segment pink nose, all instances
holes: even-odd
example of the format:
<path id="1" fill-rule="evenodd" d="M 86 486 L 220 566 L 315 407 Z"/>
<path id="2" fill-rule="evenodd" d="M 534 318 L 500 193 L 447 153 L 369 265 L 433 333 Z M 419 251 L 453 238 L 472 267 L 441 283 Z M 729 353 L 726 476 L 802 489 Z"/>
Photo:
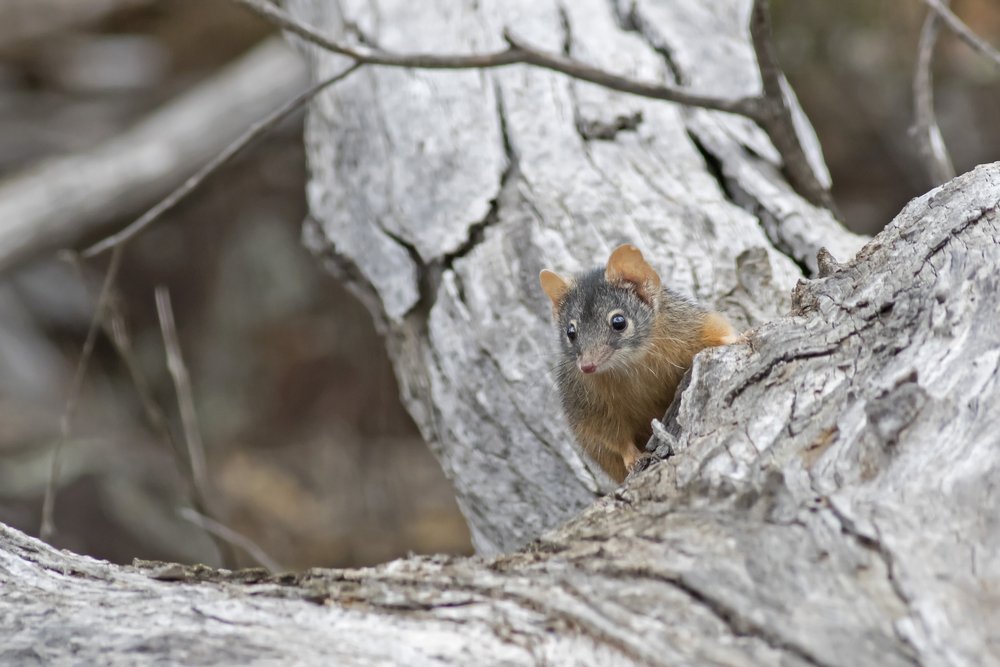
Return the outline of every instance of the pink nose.
<path id="1" fill-rule="evenodd" d="M 587 374 L 594 373 L 597 369 L 597 365 L 593 363 L 581 363 L 579 366 L 581 371 Z"/>

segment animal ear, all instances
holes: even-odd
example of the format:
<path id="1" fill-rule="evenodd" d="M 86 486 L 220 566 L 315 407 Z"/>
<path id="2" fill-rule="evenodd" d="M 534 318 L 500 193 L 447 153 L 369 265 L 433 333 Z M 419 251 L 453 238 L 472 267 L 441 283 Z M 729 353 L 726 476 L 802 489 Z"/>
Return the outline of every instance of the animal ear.
<path id="1" fill-rule="evenodd" d="M 651 305 L 655 304 L 661 283 L 659 275 L 645 260 L 638 248 L 631 244 L 624 244 L 615 249 L 610 256 L 606 267 L 605 278 L 609 283 L 615 284 L 628 283 L 634 286 L 639 297 Z"/>
<path id="2" fill-rule="evenodd" d="M 540 272 L 539 279 L 542 288 L 552 302 L 552 306 L 554 311 L 558 309 L 570 286 L 569 282 L 554 272 L 548 269 L 544 269 Z"/>

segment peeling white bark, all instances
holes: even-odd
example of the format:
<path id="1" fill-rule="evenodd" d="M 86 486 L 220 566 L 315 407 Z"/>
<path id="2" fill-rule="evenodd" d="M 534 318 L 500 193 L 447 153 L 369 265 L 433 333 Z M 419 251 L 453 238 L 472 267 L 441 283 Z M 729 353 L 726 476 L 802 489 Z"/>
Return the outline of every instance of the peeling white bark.
<path id="1" fill-rule="evenodd" d="M 407 405 L 455 486 L 480 553 L 507 551 L 574 515 L 609 485 L 599 471 L 577 454 L 562 417 L 549 372 L 555 346 L 537 276 L 545 265 L 569 272 L 600 262 L 623 239 L 639 244 L 672 286 L 722 308 L 743 327 L 780 315 L 800 271 L 790 257 L 808 265 L 823 244 L 844 260 L 861 244 L 829 217 L 795 196 L 771 163 L 775 152 L 760 129 L 743 119 L 618 94 L 549 72 L 520 66 L 485 72 L 439 72 L 368 69 L 316 101 L 306 128 L 312 174 L 307 242 L 339 274 L 349 278 L 387 330 Z M 335 35 L 352 24 L 385 48 L 409 51 L 474 52 L 499 47 L 504 26 L 529 42 L 622 73 L 651 79 L 680 80 L 700 91 L 735 96 L 759 85 L 746 24 L 748 2 L 729 0 L 710 10 L 697 3 L 640 3 L 633 8 L 602 0 L 483 2 L 457 7 L 452 2 L 348 1 L 338 5 L 297 0 L 289 6 L 301 18 Z M 745 271 L 762 270 L 766 286 L 752 294 L 741 288 L 735 259 L 750 249 L 760 249 Z M 315 76 L 326 76 L 344 64 L 343 59 L 310 50 Z"/>
<path id="2" fill-rule="evenodd" d="M 0 664 L 127 664 L 152 660 L 204 664 L 467 664 L 860 665 L 999 665 L 997 586 L 1000 581 L 1000 531 L 994 510 L 998 503 L 1000 368 L 1000 162 L 976 170 L 913 202 L 851 262 L 796 287 L 793 312 L 758 328 L 746 345 L 715 349 L 698 357 L 687 391 L 667 422 L 662 445 L 675 451 L 525 551 L 494 558 L 414 558 L 364 570 L 322 571 L 276 577 L 156 564 L 124 569 L 52 549 L 13 530 L 0 528 Z"/>
<path id="3" fill-rule="evenodd" d="M 727 117 L 626 98 L 525 67 L 481 74 L 370 71 L 322 99 L 309 118 L 312 218 L 306 238 L 381 316 L 410 408 L 454 482 L 481 552 L 508 550 L 542 534 L 525 550 L 494 558 L 414 558 L 364 570 L 318 571 L 269 579 L 167 565 L 119 568 L 51 549 L 12 530 L 0 530 L 0 662 L 123 663 L 154 660 L 189 663 L 403 664 L 926 665 L 1000 665 L 1000 528 L 996 516 L 1000 449 L 1000 163 L 981 167 L 910 203 L 891 225 L 848 262 L 858 241 L 787 190 L 754 128 Z M 599 260 L 623 237 L 640 243 L 671 281 L 755 328 L 746 344 L 710 350 L 697 358 L 687 390 L 668 414 L 657 452 L 674 452 L 583 511 L 602 483 L 573 450 L 545 373 L 551 333 L 535 276 L 543 264 L 571 270 Z M 387 47 L 484 50 L 505 23 L 532 40 L 617 69 L 672 77 L 647 33 L 597 1 L 576 1 L 562 13 L 546 1 L 481 3 L 448 12 L 449 3 L 342 2 L 347 17 Z M 711 19 L 744 6 L 639 2 L 636 12 L 656 6 L 675 70 L 702 67 L 694 57 L 709 35 L 743 44 L 742 23 Z M 339 22 L 331 4 L 295 0 L 298 14 L 332 30 Z M 752 64 L 727 47 L 732 64 L 718 72 L 734 90 L 752 78 Z M 811 260 L 819 277 L 805 281 L 796 267 Z M 325 76 L 335 63 L 314 53 L 315 70 Z M 404 200 L 427 188 L 435 206 Z M 826 245 L 842 263 L 810 254 Z"/>

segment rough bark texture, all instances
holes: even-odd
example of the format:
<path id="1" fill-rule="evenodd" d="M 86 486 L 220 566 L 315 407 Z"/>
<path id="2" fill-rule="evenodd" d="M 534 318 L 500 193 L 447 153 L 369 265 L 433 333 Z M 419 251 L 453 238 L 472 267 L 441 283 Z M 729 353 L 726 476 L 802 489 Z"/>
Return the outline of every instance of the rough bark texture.
<path id="1" fill-rule="evenodd" d="M 381 317 L 411 411 L 455 484 L 480 552 L 509 550 L 541 535 L 527 550 L 491 559 L 413 558 L 370 569 L 267 577 L 164 565 L 121 568 L 53 550 L 10 529 L 0 529 L 0 663 L 109 664 L 154 660 L 184 663 L 408 664 L 947 665 L 999 665 L 1000 528 L 997 523 L 1000 381 L 1000 163 L 979 168 L 914 201 L 850 262 L 859 241 L 788 190 L 761 131 L 741 119 L 624 97 L 527 67 L 486 73 L 363 71 L 314 105 L 307 138 L 313 175 L 307 240 Z M 604 480 L 575 453 L 546 373 L 553 341 L 536 273 L 545 264 L 569 271 L 599 261 L 623 238 L 641 244 L 670 283 L 722 309 L 743 326 L 759 325 L 744 343 L 699 355 L 686 391 L 667 417 L 658 452 L 674 452 L 594 504 Z M 334 32 L 353 24 L 386 47 L 468 52 L 496 44 L 506 23 L 525 39 L 622 72 L 678 79 L 699 90 L 731 95 L 757 84 L 745 29 L 746 2 L 610 2 L 484 1 L 470 4 L 293 0 L 298 16 Z M 324 77 L 342 62 L 311 52 L 315 73 Z"/>
<path id="2" fill-rule="evenodd" d="M 998 665 L 1000 530 L 997 519 L 1000 438 L 996 429 L 1000 387 L 1000 163 L 979 168 L 912 202 L 888 228 L 845 265 L 825 262 L 825 277 L 798 283 L 791 313 L 757 329 L 748 342 L 699 356 L 687 391 L 673 411 L 661 444 L 674 452 L 524 551 L 492 559 L 414 558 L 364 570 L 322 571 L 275 577 L 152 564 L 121 568 L 52 549 L 13 530 L 0 528 L 0 664 L 123 664 L 153 661 L 192 664 L 432 664 L 901 665 Z"/>
<path id="3" fill-rule="evenodd" d="M 637 243 L 661 270 L 667 284 L 724 310 L 741 328 L 773 318 L 787 309 L 787 294 L 804 267 L 813 268 L 821 245 L 846 260 L 861 244 L 826 213 L 810 206 L 792 192 L 774 165 L 776 153 L 759 128 L 742 118 L 621 95 L 548 72 L 521 66 L 492 71 L 436 72 L 368 68 L 316 101 L 306 129 L 312 174 L 307 242 L 336 272 L 349 279 L 385 327 L 407 405 L 453 483 L 480 554 L 510 550 L 575 514 L 608 487 L 603 476 L 577 453 L 560 411 L 549 371 L 556 344 L 536 275 L 543 266 L 570 272 L 599 263 L 623 239 Z M 528 0 L 471 3 L 346 0 L 336 3 L 296 0 L 288 5 L 303 20 L 339 36 L 359 31 L 385 48 L 405 51 L 474 52 L 500 47 L 504 26 L 528 42 L 631 76 L 681 82 L 698 92 L 736 97 L 760 86 L 747 29 L 749 2 L 682 3 Z M 343 59 L 309 49 L 315 76 L 324 78 L 344 65 Z M 804 132 L 817 165 L 823 162 L 805 119 Z"/>

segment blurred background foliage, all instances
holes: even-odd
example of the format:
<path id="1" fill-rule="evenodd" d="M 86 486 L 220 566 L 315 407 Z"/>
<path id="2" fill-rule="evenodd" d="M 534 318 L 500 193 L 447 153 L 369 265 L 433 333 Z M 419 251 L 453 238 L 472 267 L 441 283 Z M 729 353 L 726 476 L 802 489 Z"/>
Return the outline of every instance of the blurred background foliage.
<path id="1" fill-rule="evenodd" d="M 469 537 L 448 484 L 399 402 L 391 365 L 367 312 L 303 250 L 299 241 L 306 179 L 300 113 L 216 176 L 129 248 L 116 297 L 139 364 L 168 415 L 176 416 L 176 397 L 166 367 L 152 294 L 158 284 L 170 289 L 206 448 L 212 488 L 224 523 L 250 538 L 284 567 L 365 565 L 416 552 L 469 553 Z M 5 0 L 0 28 L 0 179 L 49 157 L 86 149 L 118 133 L 268 36 L 269 28 L 222 0 Z M 850 227 L 874 234 L 911 198 L 930 188 L 909 135 L 913 65 L 924 10 L 921 2 L 774 0 L 778 50 L 793 86 L 820 137 L 835 182 L 835 195 Z M 212 541 L 176 512 L 188 504 L 187 483 L 167 445 L 147 425 L 126 368 L 110 343 L 102 338 L 87 378 L 71 438 L 65 445 L 54 544 L 121 563 L 139 558 L 220 563 Z M 103 268 L 101 261 L 78 265 L 63 258 L 47 256 L 0 278 L 0 521 L 37 535 L 52 451 Z M 959 173 L 1000 155 L 997 71 L 944 32 L 935 62 L 937 109 Z M 994 0 L 955 0 L 954 8 L 984 39 L 1000 44 L 1000 10 Z"/>
<path id="2" fill-rule="evenodd" d="M 776 40 L 782 66 L 819 137 L 834 181 L 833 193 L 848 226 L 867 235 L 879 232 L 902 208 L 906 202 L 934 187 L 920 162 L 910 131 L 913 118 L 912 84 L 918 41 L 926 10 L 921 0 L 842 0 L 833 3 L 820 0 L 773 0 Z M 1000 159 L 1000 125 L 996 111 L 1000 96 L 1000 79 L 995 64 L 970 49 L 945 29 L 940 34 L 933 64 L 936 109 L 941 129 L 958 173 L 963 173 L 976 165 Z M 1000 47 L 1000 4 L 995 0 L 953 0 L 951 7 L 980 37 Z"/>

